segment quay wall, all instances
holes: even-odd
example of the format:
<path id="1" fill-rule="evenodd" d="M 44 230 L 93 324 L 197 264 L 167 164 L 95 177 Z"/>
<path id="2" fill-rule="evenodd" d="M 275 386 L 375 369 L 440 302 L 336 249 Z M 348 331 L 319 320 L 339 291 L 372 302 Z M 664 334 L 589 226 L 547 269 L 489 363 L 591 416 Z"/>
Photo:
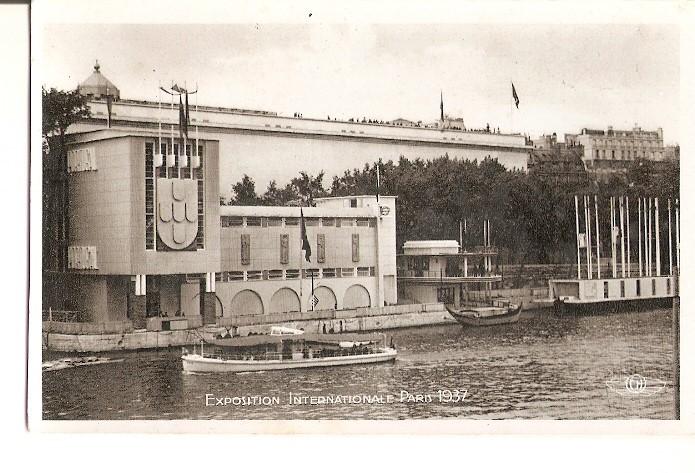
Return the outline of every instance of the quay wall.
<path id="1" fill-rule="evenodd" d="M 42 345 L 44 349 L 65 352 L 96 352 L 145 349 L 192 345 L 202 340 L 210 340 L 234 326 L 240 336 L 252 333 L 268 333 L 271 326 L 280 324 L 284 326 L 301 329 L 308 333 L 334 332 L 378 331 L 387 329 L 456 323 L 449 315 L 442 304 L 434 304 L 397 305 L 380 308 L 367 308 L 348 310 L 330 310 L 298 313 L 249 316 L 236 316 L 219 319 L 218 324 L 179 330 L 160 331 L 130 330 L 119 333 L 86 333 L 75 330 L 65 330 L 61 332 L 54 332 L 49 329 L 66 327 L 44 324 L 44 330 L 42 334 Z"/>

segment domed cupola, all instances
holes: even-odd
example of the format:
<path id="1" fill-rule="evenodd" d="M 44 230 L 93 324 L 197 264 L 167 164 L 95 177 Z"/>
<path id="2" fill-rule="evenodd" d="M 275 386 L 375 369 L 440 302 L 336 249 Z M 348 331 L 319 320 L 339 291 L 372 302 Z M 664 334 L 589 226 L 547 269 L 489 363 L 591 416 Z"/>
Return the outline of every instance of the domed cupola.
<path id="1" fill-rule="evenodd" d="M 104 98 L 108 95 L 112 97 L 115 100 L 119 100 L 120 96 L 120 90 L 100 72 L 100 65 L 96 60 L 93 73 L 83 82 L 78 86 L 78 90 L 81 94 L 91 98 L 99 99 Z"/>

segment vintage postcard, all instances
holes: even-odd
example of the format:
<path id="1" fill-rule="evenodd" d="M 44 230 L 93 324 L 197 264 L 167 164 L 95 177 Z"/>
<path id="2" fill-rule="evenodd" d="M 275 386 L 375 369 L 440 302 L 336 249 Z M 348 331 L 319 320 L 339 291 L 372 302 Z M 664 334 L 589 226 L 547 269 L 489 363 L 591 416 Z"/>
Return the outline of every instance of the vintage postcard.
<path id="1" fill-rule="evenodd" d="M 59 10 L 59 2 L 38 3 L 32 13 L 33 177 L 31 193 L 40 219 L 33 228 L 30 379 L 30 424 L 41 430 L 193 431 L 206 430 L 257 432 L 577 432 L 685 432 L 688 313 L 681 318 L 681 294 L 689 288 L 682 244 L 688 228 L 680 189 L 681 144 L 688 139 L 684 117 L 685 21 L 670 2 L 629 17 L 609 5 L 608 18 L 527 10 L 511 23 L 504 13 L 422 17 L 401 16 L 395 2 L 371 19 L 327 9 L 296 8 L 285 16 L 222 13 L 219 3 L 189 15 L 143 5 L 137 17 L 86 10 L 80 15 Z M 631 427 L 608 421 L 632 419 Z"/>

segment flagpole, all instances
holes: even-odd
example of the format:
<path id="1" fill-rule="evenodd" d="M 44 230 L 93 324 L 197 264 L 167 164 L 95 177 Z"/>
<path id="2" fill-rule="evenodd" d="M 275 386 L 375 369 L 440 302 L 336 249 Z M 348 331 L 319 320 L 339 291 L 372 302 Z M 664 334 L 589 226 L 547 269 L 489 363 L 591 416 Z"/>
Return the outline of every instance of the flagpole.
<path id="1" fill-rule="evenodd" d="M 195 104 L 196 118 L 195 135 L 196 133 L 195 143 L 195 147 L 196 147 L 194 155 L 198 156 L 198 159 L 200 159 L 199 154 L 199 133 L 198 122 L 199 118 L 198 113 L 198 84 L 196 81 L 196 91 L 195 98 L 196 102 Z"/>
<path id="2" fill-rule="evenodd" d="M 171 148 L 169 153 L 166 154 L 170 155 L 174 155 L 174 129 L 173 120 L 170 126 L 170 130 Z M 173 92 L 170 97 L 171 97 L 170 110 L 173 116 L 173 107 L 174 105 Z M 166 171 L 165 170 L 167 177 L 168 175 L 168 164 L 167 162 Z M 173 89 L 173 79 L 172 81 L 172 91 Z"/>
<path id="3" fill-rule="evenodd" d="M 300 263 L 299 280 L 300 302 L 300 311 L 302 311 L 303 298 L 303 294 L 302 290 L 303 286 L 303 261 L 304 257 L 303 242 L 303 238 L 301 226 L 301 220 L 300 222 Z M 300 219 L 302 214 L 302 210 L 300 206 Z"/>
<path id="4" fill-rule="evenodd" d="M 109 93 L 108 86 L 106 86 L 106 94 L 107 114 L 107 128 L 110 128 L 111 124 L 110 125 L 111 113 L 111 108 L 109 104 Z"/>
<path id="5" fill-rule="evenodd" d="M 161 96 L 161 81 L 158 81 L 159 88 L 158 89 L 158 149 L 156 154 L 162 154 L 161 151 Z"/>
<path id="6" fill-rule="evenodd" d="M 187 149 L 186 151 L 187 143 L 187 132 L 188 134 L 187 125 L 188 118 L 187 114 L 188 110 L 185 110 L 186 114 L 184 117 L 184 123 L 181 124 L 186 126 L 184 126 L 184 128 L 183 139 L 184 137 L 183 146 L 183 153 L 179 153 L 183 156 L 187 155 Z M 187 94 L 187 84 L 185 80 L 184 83 L 184 89 Z M 186 99 L 187 101 L 187 96 Z"/>

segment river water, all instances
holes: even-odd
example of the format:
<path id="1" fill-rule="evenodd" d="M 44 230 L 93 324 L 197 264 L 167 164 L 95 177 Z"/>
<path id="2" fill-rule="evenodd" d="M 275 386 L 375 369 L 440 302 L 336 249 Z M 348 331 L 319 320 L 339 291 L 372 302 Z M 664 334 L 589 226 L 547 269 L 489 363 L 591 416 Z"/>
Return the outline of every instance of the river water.
<path id="1" fill-rule="evenodd" d="M 557 318 L 548 313 L 526 313 L 517 324 L 493 327 L 467 327 L 451 325 L 389 330 L 400 353 L 394 363 L 371 365 L 238 374 L 187 374 L 182 371 L 179 348 L 107 354 L 110 358 L 124 358 L 124 362 L 60 370 L 43 374 L 43 419 L 75 420 L 80 419 L 406 419 L 441 418 L 504 419 L 611 419 L 622 418 L 673 419 L 675 415 L 673 385 L 673 341 L 670 309 L 647 312 L 571 318 Z M 638 375 L 645 377 L 650 389 L 639 393 L 625 389 L 625 376 Z M 56 353 L 44 353 L 45 360 L 65 355 Z"/>

